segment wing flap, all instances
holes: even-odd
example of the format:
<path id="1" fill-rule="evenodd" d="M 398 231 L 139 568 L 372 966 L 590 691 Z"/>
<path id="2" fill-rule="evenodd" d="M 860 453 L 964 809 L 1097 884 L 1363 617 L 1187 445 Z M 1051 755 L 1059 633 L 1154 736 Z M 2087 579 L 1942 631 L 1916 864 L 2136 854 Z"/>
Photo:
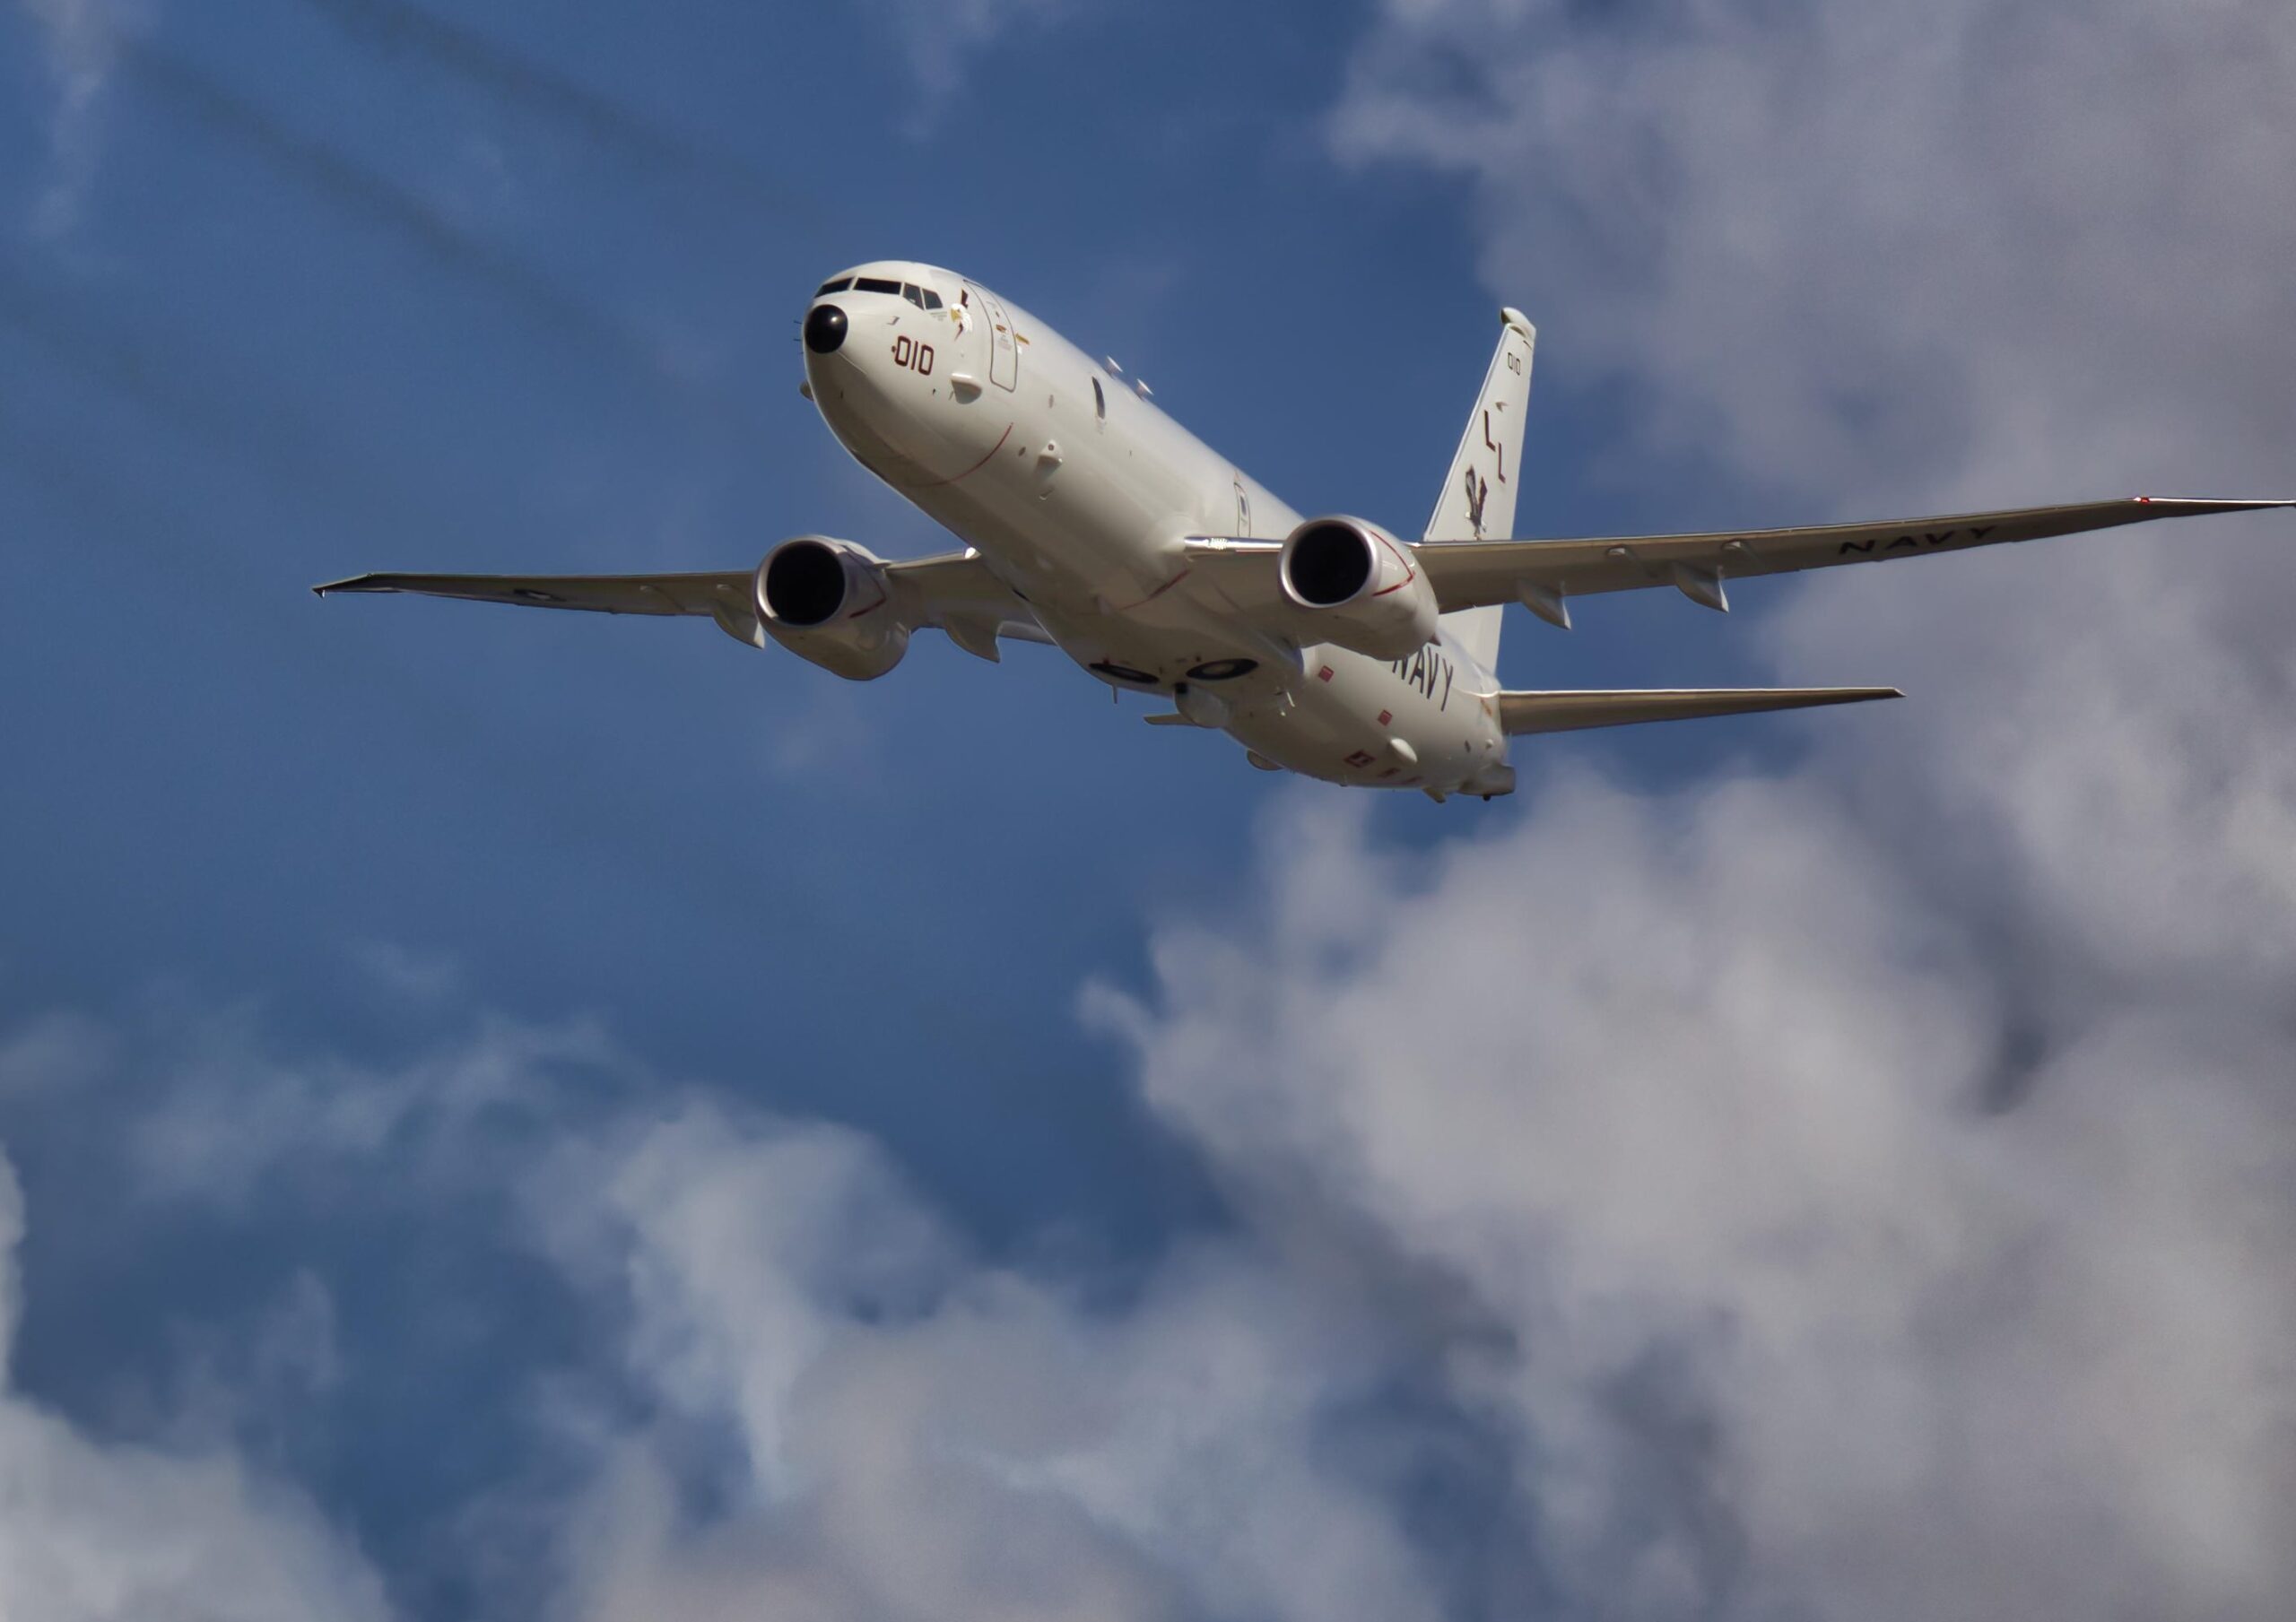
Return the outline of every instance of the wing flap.
<path id="1" fill-rule="evenodd" d="M 1660 721 L 1721 716 L 1897 698 L 1904 695 L 1895 688 L 1819 688 L 1812 689 L 1751 689 L 1509 691 L 1498 695 L 1500 726 L 1509 735 L 1526 735 Z"/>

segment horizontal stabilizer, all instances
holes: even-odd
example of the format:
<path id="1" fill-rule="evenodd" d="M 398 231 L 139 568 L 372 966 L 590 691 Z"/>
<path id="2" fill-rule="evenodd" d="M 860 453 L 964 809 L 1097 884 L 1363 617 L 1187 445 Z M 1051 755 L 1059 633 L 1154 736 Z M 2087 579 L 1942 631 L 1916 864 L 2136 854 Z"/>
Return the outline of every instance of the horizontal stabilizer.
<path id="1" fill-rule="evenodd" d="M 1501 692 L 1498 697 L 1501 729 L 1511 736 L 1661 721 L 1719 716 L 1895 698 L 1904 695 L 1894 688 L 1819 688 L 1815 689 L 1745 689 L 1650 690 Z"/>

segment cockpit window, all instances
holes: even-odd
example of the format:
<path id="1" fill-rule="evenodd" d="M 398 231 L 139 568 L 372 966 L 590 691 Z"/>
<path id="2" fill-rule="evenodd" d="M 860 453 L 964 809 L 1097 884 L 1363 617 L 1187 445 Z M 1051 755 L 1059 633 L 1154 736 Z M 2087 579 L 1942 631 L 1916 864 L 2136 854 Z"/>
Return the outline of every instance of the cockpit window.
<path id="1" fill-rule="evenodd" d="M 854 285 L 855 291 L 900 296 L 902 286 L 898 281 L 867 277 L 856 278 Z"/>
<path id="2" fill-rule="evenodd" d="M 853 277 L 842 277 L 826 282 L 817 291 L 817 298 L 846 291 L 852 285 Z"/>
<path id="3" fill-rule="evenodd" d="M 944 308 L 944 302 L 940 295 L 932 289 L 926 288 L 922 291 L 924 307 L 928 310 L 937 310 Z"/>
<path id="4" fill-rule="evenodd" d="M 903 283 L 901 291 L 903 295 L 909 301 L 921 308 L 925 307 L 921 290 L 915 284 Z"/>

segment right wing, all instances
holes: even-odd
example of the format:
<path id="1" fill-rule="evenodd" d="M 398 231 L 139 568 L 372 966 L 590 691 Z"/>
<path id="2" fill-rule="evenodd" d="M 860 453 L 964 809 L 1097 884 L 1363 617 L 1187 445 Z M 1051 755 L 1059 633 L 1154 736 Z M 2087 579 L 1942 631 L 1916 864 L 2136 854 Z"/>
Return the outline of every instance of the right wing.
<path id="1" fill-rule="evenodd" d="M 1821 688 L 1817 689 L 1743 689 L 1551 691 L 1507 691 L 1497 695 L 1501 731 L 1509 735 L 1535 734 L 1657 721 L 1719 716 L 1902 698 L 1895 688 Z"/>
<path id="2" fill-rule="evenodd" d="M 406 593 L 471 601 L 611 613 L 709 616 L 737 641 L 763 645 L 752 597 L 753 572 L 642 575 L 516 576 L 370 573 L 315 586 L 316 595 L 346 593 Z M 986 637 L 1043 642 L 1050 641 L 1027 606 L 981 562 L 978 553 L 969 551 L 883 565 L 897 613 L 909 628 L 939 627 L 961 641 Z"/>

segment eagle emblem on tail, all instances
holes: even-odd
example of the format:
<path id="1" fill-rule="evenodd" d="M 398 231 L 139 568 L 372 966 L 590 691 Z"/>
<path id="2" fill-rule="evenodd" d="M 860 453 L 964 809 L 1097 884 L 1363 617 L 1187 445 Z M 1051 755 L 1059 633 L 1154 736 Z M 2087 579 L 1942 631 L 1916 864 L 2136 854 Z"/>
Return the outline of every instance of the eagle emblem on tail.
<path id="1" fill-rule="evenodd" d="M 1483 538 L 1483 516 L 1488 490 L 1488 482 L 1481 478 L 1471 465 L 1464 472 L 1464 491 L 1467 506 L 1469 521 L 1474 538 L 1479 541 Z"/>

